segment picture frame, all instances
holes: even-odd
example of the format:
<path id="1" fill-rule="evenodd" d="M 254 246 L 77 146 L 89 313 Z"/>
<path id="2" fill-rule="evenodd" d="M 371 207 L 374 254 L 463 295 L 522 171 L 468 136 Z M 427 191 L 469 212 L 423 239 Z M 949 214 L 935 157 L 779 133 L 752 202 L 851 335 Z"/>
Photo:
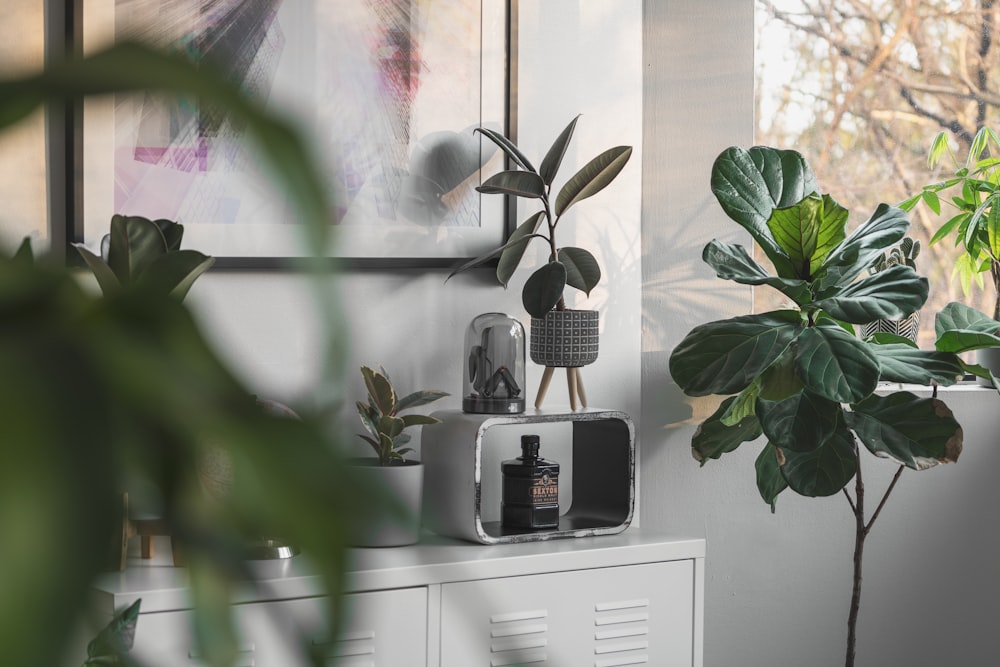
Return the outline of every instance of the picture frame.
<path id="1" fill-rule="evenodd" d="M 185 226 L 184 246 L 215 256 L 217 269 L 277 269 L 321 265 L 349 269 L 427 269 L 456 267 L 503 244 L 515 225 L 507 198 L 480 194 L 475 186 L 507 165 L 501 150 L 473 129 L 482 125 L 514 137 L 517 0 L 319 0 L 314 3 L 268 2 L 251 4 L 270 9 L 262 14 L 247 10 L 247 3 L 231 2 L 226 11 L 205 15 L 205 0 L 89 0 L 73 12 L 74 31 L 84 54 L 122 38 L 136 38 L 231 63 L 241 85 L 257 90 L 299 124 L 315 149 L 334 202 L 334 245 L 318 251 L 304 247 L 303 235 L 281 193 L 273 188 L 237 129 L 195 104 L 140 96 L 86 100 L 82 106 L 68 187 L 74 204 L 67 238 L 96 248 L 114 213 L 175 220 Z"/>

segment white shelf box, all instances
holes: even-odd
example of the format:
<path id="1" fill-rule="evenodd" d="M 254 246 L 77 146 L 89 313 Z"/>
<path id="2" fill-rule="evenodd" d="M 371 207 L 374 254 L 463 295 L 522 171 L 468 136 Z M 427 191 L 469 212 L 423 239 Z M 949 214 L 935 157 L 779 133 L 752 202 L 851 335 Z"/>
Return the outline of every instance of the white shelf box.
<path id="1" fill-rule="evenodd" d="M 442 535 L 488 544 L 537 541 L 565 537 L 581 537 L 621 533 L 631 523 L 634 507 L 635 454 L 634 424 L 624 412 L 599 409 L 576 411 L 537 411 L 514 415 L 495 415 L 464 413 L 458 410 L 446 410 L 433 413 L 442 423 L 424 427 L 421 439 L 421 459 L 425 466 L 423 522 L 427 528 Z M 541 438 L 540 456 L 560 463 L 560 520 L 558 529 L 529 531 L 504 529 L 500 522 L 500 462 L 520 455 L 520 435 L 537 432 Z"/>

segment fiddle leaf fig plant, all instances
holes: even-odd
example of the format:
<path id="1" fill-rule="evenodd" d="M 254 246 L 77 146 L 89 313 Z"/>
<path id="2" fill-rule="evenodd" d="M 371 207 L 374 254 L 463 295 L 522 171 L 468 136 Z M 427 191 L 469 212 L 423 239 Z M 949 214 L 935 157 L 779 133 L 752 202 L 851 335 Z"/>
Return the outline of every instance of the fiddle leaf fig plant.
<path id="1" fill-rule="evenodd" d="M 531 317 L 541 318 L 552 309 L 565 310 L 564 289 L 568 285 L 588 294 L 601 279 L 600 265 L 590 251 L 576 247 L 559 247 L 556 242 L 556 229 L 564 214 L 575 204 L 600 192 L 614 180 L 626 165 L 632 153 L 631 146 L 618 146 L 607 150 L 591 160 L 563 185 L 552 202 L 553 184 L 573 135 L 579 115 L 559 134 L 537 169 L 509 138 L 484 127 L 475 130 L 497 145 L 507 156 L 514 168 L 493 175 L 476 188 L 483 194 L 502 194 L 529 199 L 537 199 L 542 208 L 519 225 L 502 246 L 464 264 L 452 272 L 449 277 L 499 257 L 496 273 L 499 283 L 506 287 L 523 258 L 528 244 L 534 239 L 541 239 L 547 246 L 548 262 L 532 274 L 526 281 L 522 291 L 522 304 Z"/>
<path id="2" fill-rule="evenodd" d="M 954 342 L 929 352 L 901 339 L 884 343 L 859 339 L 853 327 L 879 318 L 900 319 L 919 309 L 928 297 L 928 282 L 903 261 L 868 275 L 869 266 L 903 238 L 909 223 L 903 210 L 881 203 L 866 222 L 848 232 L 848 212 L 829 195 L 818 193 L 815 176 L 802 156 L 793 150 L 731 147 L 718 156 L 712 168 L 712 190 L 728 217 L 747 230 L 774 267 L 772 274 L 742 246 L 713 239 L 704 249 L 703 258 L 719 277 L 745 285 L 774 287 L 786 296 L 792 307 L 697 325 L 672 351 L 668 367 L 675 382 L 688 396 L 727 395 L 717 410 L 698 427 L 692 438 L 693 455 L 702 465 L 763 436 L 765 443 L 755 463 L 758 491 L 774 512 L 777 497 L 787 489 L 807 497 L 845 493 L 857 521 L 854 595 L 849 619 L 848 666 L 853 664 L 863 542 L 879 512 L 866 519 L 858 443 L 877 457 L 898 463 L 897 480 L 903 469 L 922 470 L 957 459 L 962 449 L 962 430 L 946 405 L 935 396 L 925 398 L 908 391 L 875 392 L 881 382 L 933 385 L 952 385 L 964 376 L 965 366 L 955 352 L 974 337 L 994 335 L 962 309 L 970 331 L 956 332 L 962 322 L 939 322 L 939 330 Z M 855 480 L 854 498 L 846 489 Z"/>
<path id="3" fill-rule="evenodd" d="M 214 259 L 197 251 L 180 249 L 183 232 L 182 224 L 164 219 L 151 220 L 140 216 L 124 216 L 115 214 L 111 219 L 110 230 L 102 239 L 100 257 L 80 243 L 73 245 L 95 276 L 104 294 L 108 295 L 134 284 L 139 288 L 168 294 L 180 300 L 184 298 L 195 280 L 214 263 Z"/>
<path id="4" fill-rule="evenodd" d="M 357 413 L 367 433 L 358 436 L 370 445 L 377 455 L 380 465 L 385 466 L 403 462 L 405 454 L 413 452 L 408 445 L 412 437 L 404 430 L 411 427 L 440 423 L 438 419 L 427 415 L 415 414 L 399 415 L 402 411 L 428 404 L 450 395 L 446 392 L 435 390 L 421 390 L 399 397 L 384 367 L 377 371 L 362 365 L 361 371 L 368 394 L 368 403 L 356 402 Z"/>

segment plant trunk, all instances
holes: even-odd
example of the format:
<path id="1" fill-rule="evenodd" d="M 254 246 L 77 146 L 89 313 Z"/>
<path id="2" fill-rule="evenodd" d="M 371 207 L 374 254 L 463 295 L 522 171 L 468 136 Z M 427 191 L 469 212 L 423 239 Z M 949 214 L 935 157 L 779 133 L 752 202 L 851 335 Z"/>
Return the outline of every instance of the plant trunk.
<path id="1" fill-rule="evenodd" d="M 994 260 L 991 260 L 990 265 L 990 272 L 994 288 L 994 298 L 995 296 L 993 315 L 993 319 L 1000 321 L 1000 263 Z"/>
<path id="2" fill-rule="evenodd" d="M 853 507 L 856 525 L 855 530 L 855 544 L 853 560 L 853 588 L 848 623 L 848 632 L 846 662 L 846 667 L 854 667 L 856 647 L 856 629 L 859 612 L 862 578 L 862 570 L 864 546 L 867 530 L 865 525 L 864 508 L 864 486 L 862 481 L 859 461 L 856 477 L 856 501 Z"/>

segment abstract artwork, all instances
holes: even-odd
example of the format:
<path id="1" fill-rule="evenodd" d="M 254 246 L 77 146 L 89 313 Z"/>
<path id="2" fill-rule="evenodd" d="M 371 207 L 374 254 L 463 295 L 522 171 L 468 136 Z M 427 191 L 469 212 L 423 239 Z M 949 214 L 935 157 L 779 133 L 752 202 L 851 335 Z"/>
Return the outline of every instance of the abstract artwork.
<path id="1" fill-rule="evenodd" d="M 196 60 L 220 66 L 234 82 L 292 116 L 305 131 L 318 156 L 334 205 L 329 224 L 338 226 L 336 256 L 356 258 L 440 260 L 442 265 L 479 254 L 503 241 L 507 224 L 499 198 L 481 198 L 475 187 L 484 175 L 502 168 L 501 156 L 473 128 L 506 129 L 506 0 L 101 0 L 85 3 L 84 34 L 113 34 L 114 39 L 136 38 L 183 51 Z M 185 225 L 185 244 L 221 258 L 279 258 L 303 255 L 288 201 L 271 186 L 243 132 L 216 110 L 192 103 L 139 95 L 114 99 L 113 110 L 92 105 L 84 114 L 84 242 L 99 237 L 112 213 L 174 219 Z"/>

